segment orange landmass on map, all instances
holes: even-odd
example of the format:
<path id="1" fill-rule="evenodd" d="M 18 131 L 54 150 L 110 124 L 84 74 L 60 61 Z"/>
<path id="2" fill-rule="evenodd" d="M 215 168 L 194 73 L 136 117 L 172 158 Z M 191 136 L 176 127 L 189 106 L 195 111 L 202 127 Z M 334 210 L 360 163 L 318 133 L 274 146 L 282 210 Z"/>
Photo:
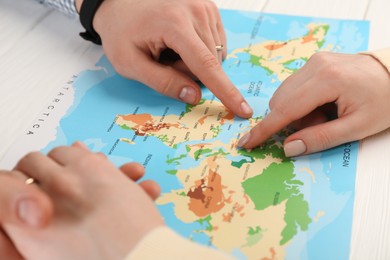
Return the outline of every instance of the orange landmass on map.
<path id="1" fill-rule="evenodd" d="M 206 146 L 208 146 L 211 144 L 209 143 L 202 143 L 198 144 L 189 145 L 187 146 L 191 148 L 194 147 L 202 149 Z"/>
<path id="2" fill-rule="evenodd" d="M 194 212 L 197 216 L 202 217 L 208 216 L 210 214 L 219 211 L 224 205 L 223 187 L 221 181 L 221 176 L 215 172 L 210 169 L 208 175 L 201 179 L 196 181 L 186 194 L 190 199 L 189 205 L 189 209 Z"/>
<path id="3" fill-rule="evenodd" d="M 264 48 L 265 48 L 271 51 L 276 50 L 285 46 L 286 44 L 287 46 L 287 42 L 283 42 L 285 43 L 275 44 L 266 45 Z"/>
<path id="4" fill-rule="evenodd" d="M 232 216 L 233 218 L 233 213 L 229 212 L 228 213 L 224 213 L 223 216 L 223 220 L 221 221 L 227 222 L 231 222 Z"/>
<path id="5" fill-rule="evenodd" d="M 274 248 L 272 246 L 269 251 L 270 251 L 271 255 L 271 257 L 263 257 L 262 260 L 275 260 L 276 258 L 276 252 Z"/>
<path id="6" fill-rule="evenodd" d="M 312 30 L 310 30 L 308 34 L 302 38 L 302 42 L 303 44 L 307 43 L 311 41 L 315 41 L 318 39 L 314 37 L 314 31 Z"/>
<path id="7" fill-rule="evenodd" d="M 148 122 L 153 122 L 152 116 L 149 114 L 128 114 L 130 115 L 119 116 L 121 117 L 126 121 L 130 121 L 136 124 L 137 125 L 143 125 L 147 123 Z"/>
<path id="8" fill-rule="evenodd" d="M 233 200 L 232 196 L 229 196 L 226 200 L 225 198 L 225 202 L 229 204 L 233 202 Z"/>
<path id="9" fill-rule="evenodd" d="M 224 120 L 233 120 L 235 115 L 231 111 L 227 110 L 225 111 L 227 111 L 226 115 L 222 117 L 221 123 L 224 124 Z"/>
<path id="10" fill-rule="evenodd" d="M 179 124 L 160 123 L 156 124 L 150 123 L 145 123 L 145 124 L 137 128 L 135 131 L 136 134 L 141 136 L 146 134 L 147 133 L 157 132 L 164 128 L 168 129 L 171 127 L 179 127 Z"/>
<path id="11" fill-rule="evenodd" d="M 131 128 L 135 130 L 135 134 L 140 136 L 144 136 L 148 133 L 157 132 L 165 128 L 165 129 L 169 129 L 170 127 L 181 128 L 180 124 L 162 123 L 155 123 L 151 115 L 149 114 L 137 114 L 135 115 L 132 114 L 128 115 L 122 115 L 118 117 L 120 117 L 125 121 L 131 122 L 136 125 Z"/>
<path id="12" fill-rule="evenodd" d="M 206 118 L 210 116 L 211 115 L 206 115 L 204 116 L 197 121 L 202 125 L 203 125 Z"/>

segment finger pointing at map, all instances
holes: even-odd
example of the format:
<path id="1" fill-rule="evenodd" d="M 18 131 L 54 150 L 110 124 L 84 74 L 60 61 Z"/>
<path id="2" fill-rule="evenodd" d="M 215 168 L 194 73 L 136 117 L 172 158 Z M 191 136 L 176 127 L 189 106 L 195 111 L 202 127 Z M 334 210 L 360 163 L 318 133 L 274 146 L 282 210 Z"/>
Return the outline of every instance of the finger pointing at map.
<path id="1" fill-rule="evenodd" d="M 246 148 L 252 148 L 261 144 L 283 128 L 289 125 L 298 130 L 284 140 L 284 149 L 286 156 L 294 156 L 321 151 L 348 142 L 362 139 L 386 129 L 390 126 L 390 119 L 387 115 L 390 108 L 390 76 L 385 63 L 381 64 L 378 60 L 369 55 L 324 53 L 314 54 L 301 69 L 283 82 L 270 101 L 269 105 L 271 112 L 239 141 L 239 146 Z M 374 52 L 370 55 L 383 57 L 386 50 Z"/>
<path id="2" fill-rule="evenodd" d="M 246 118 L 252 116 L 252 110 L 243 97 L 226 75 L 221 66 L 222 61 L 226 56 L 226 37 L 219 12 L 215 4 L 207 0 L 175 0 L 116 1 L 108 0 L 103 2 L 97 11 L 93 20 L 93 27 L 100 36 L 103 48 L 105 53 L 117 72 L 125 77 L 142 82 L 162 94 L 192 105 L 198 104 L 201 98 L 201 89 L 195 80 L 200 80 L 229 109 L 236 115 Z M 78 7 L 82 6 L 82 0 L 78 0 Z"/>

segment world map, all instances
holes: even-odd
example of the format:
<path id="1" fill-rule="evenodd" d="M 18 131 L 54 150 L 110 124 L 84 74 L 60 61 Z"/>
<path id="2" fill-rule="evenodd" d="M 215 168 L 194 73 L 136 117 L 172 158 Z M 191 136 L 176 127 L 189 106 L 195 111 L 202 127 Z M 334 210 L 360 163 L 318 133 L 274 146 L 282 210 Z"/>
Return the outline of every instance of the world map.
<path id="1" fill-rule="evenodd" d="M 42 145 L 42 151 L 47 152 L 56 146 L 70 144 L 77 140 L 84 142 L 92 151 L 105 153 L 112 162 L 119 166 L 125 162 L 134 161 L 143 164 L 146 169 L 146 179 L 153 179 L 161 185 L 162 193 L 156 204 L 167 225 L 183 236 L 195 242 L 224 251 L 239 259 L 348 259 L 351 236 L 358 143 L 350 143 L 316 154 L 288 159 L 283 152 L 283 139 L 293 130 L 285 129 L 276 134 L 260 147 L 250 150 L 236 148 L 239 138 L 266 116 L 269 111 L 268 102 L 282 81 L 303 66 L 310 56 L 319 51 L 354 53 L 367 50 L 369 25 L 366 21 L 339 20 L 226 10 L 220 10 L 227 36 L 228 55 L 223 64 L 224 70 L 254 110 L 254 116 L 249 119 L 236 118 L 208 89 L 202 86 L 202 99 L 198 106 L 187 105 L 159 94 L 139 82 L 128 80 L 117 74 L 104 55 L 94 68 L 82 72 L 72 80 L 71 87 L 61 91 L 72 97 L 65 116 L 59 117 L 54 139 Z M 37 135 L 28 134 L 31 139 Z"/>

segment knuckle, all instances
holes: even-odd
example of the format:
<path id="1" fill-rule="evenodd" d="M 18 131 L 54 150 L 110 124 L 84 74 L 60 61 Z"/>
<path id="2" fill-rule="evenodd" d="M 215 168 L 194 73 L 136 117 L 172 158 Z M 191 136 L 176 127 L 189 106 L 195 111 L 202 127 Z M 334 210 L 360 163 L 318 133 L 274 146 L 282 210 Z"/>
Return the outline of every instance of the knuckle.
<path id="1" fill-rule="evenodd" d="M 335 64 L 329 63 L 327 64 L 326 64 L 320 72 L 320 79 L 326 80 L 327 79 L 336 79 L 340 78 L 341 74 L 341 71 L 339 70 Z"/>
<path id="2" fill-rule="evenodd" d="M 328 80 L 331 79 L 338 79 L 342 78 L 344 74 L 342 69 L 340 70 L 337 62 L 332 54 L 325 52 L 318 52 L 313 55 L 311 60 L 316 64 L 320 66 L 319 74 L 319 78 Z"/>
<path id="3" fill-rule="evenodd" d="M 169 46 L 170 49 L 171 47 L 173 51 L 176 51 L 176 47 L 178 42 L 180 42 L 181 34 L 179 30 L 178 29 L 177 30 L 175 25 L 174 25 L 171 27 L 167 28 L 166 32 L 163 37 L 163 41 L 166 42 L 167 46 Z"/>
<path id="4" fill-rule="evenodd" d="M 218 70 L 220 69 L 220 65 L 219 61 L 212 53 L 207 50 L 207 52 L 205 51 L 201 56 L 201 62 L 202 68 L 206 69 L 207 70 Z"/>
<path id="5" fill-rule="evenodd" d="M 80 203 L 82 203 L 85 199 L 85 195 L 82 183 L 72 178 L 68 180 L 69 187 L 68 185 L 68 190 L 66 191 L 70 198 L 72 198 Z"/>
<path id="6" fill-rule="evenodd" d="M 167 15 L 165 16 L 169 17 L 172 22 L 173 26 L 174 25 L 180 24 L 180 22 L 184 21 L 183 10 L 173 3 L 167 2 L 163 7 L 163 12 Z"/>
<path id="7" fill-rule="evenodd" d="M 29 162 L 35 158 L 41 153 L 37 151 L 32 151 L 34 152 L 30 152 L 23 156 L 18 162 L 16 166 L 16 168 L 20 168 L 23 169 L 29 167 Z"/>
<path id="8" fill-rule="evenodd" d="M 54 175 L 50 182 L 50 186 L 53 191 L 57 194 L 61 196 L 66 196 L 66 197 L 82 203 L 85 197 L 84 186 L 84 180 L 89 179 L 85 177 L 92 171 L 95 172 L 94 168 L 95 169 L 99 169 L 102 164 L 102 162 L 106 160 L 103 156 L 96 154 L 91 153 L 91 154 L 86 155 L 79 158 L 70 165 L 64 168 L 62 173 Z"/>
<path id="9" fill-rule="evenodd" d="M 210 15 L 213 15 L 211 16 L 216 17 L 217 23 L 221 23 L 222 26 L 222 22 L 220 18 L 220 15 L 218 7 L 216 3 L 212 1 L 207 1 L 206 3 L 206 7 L 209 11 Z"/>
<path id="10" fill-rule="evenodd" d="M 30 152 L 25 155 L 21 160 L 22 161 L 30 160 L 37 157 L 37 156 L 41 154 L 41 153 L 37 151 L 32 151 L 34 152 Z"/>
<path id="11" fill-rule="evenodd" d="M 243 99 L 241 94 L 237 88 L 233 85 L 231 86 L 230 86 L 225 90 L 223 91 L 226 91 L 228 97 L 231 97 L 232 100 L 237 98 L 238 101 L 239 99 L 241 104 L 242 100 L 240 100 L 240 98 Z"/>
<path id="12" fill-rule="evenodd" d="M 89 153 L 89 154 L 82 157 L 78 159 L 75 166 L 82 169 L 89 169 L 92 167 L 98 167 L 104 163 L 105 163 L 106 159 L 106 158 L 95 153 Z"/>
<path id="13" fill-rule="evenodd" d="M 162 85 L 158 87 L 158 93 L 159 91 L 162 95 L 166 96 L 169 96 L 170 92 L 170 84 L 168 83 L 166 84 L 162 84 Z"/>
<path id="14" fill-rule="evenodd" d="M 270 100 L 270 105 L 271 111 L 279 116 L 279 117 L 287 119 L 288 121 L 292 121 L 294 119 L 290 112 L 290 109 L 284 103 L 284 102 L 277 101 L 273 101 L 271 105 L 271 101 Z"/>
<path id="15" fill-rule="evenodd" d="M 48 157 L 52 157 L 59 153 L 64 149 L 66 149 L 66 147 L 64 146 L 59 146 L 54 148 L 48 153 Z"/>
<path id="16" fill-rule="evenodd" d="M 67 194 L 75 187 L 76 187 L 72 174 L 66 171 L 68 170 L 64 170 L 58 174 L 51 179 L 50 182 L 50 188 L 55 191 L 59 194 L 63 195 Z"/>
<path id="17" fill-rule="evenodd" d="M 158 86 L 156 86 L 157 90 L 157 91 L 166 96 L 171 96 L 171 92 L 173 88 L 174 89 L 175 82 L 175 78 L 172 76 L 167 76 L 169 77 L 165 77 L 162 81 L 160 81 Z"/>
<path id="18" fill-rule="evenodd" d="M 60 196 L 63 196 L 67 198 L 67 200 L 74 200 L 78 202 L 79 203 L 81 203 L 84 196 L 84 190 L 82 186 L 82 182 L 79 181 L 79 178 L 75 178 L 78 176 L 73 176 L 70 172 L 65 172 L 60 175 L 56 177 L 51 180 L 50 186 L 52 190 L 56 194 Z"/>
<path id="19" fill-rule="evenodd" d="M 317 129 L 319 130 L 314 133 L 315 134 L 316 146 L 316 150 L 323 150 L 329 148 L 331 145 L 332 144 L 331 139 L 327 132 L 322 130 L 323 129 Z"/>
<path id="20" fill-rule="evenodd" d="M 216 3 L 212 1 L 208 1 L 206 2 L 208 7 L 213 11 L 217 13 L 219 13 L 218 8 Z"/>
<path id="21" fill-rule="evenodd" d="M 192 11 L 194 15 L 194 16 L 199 17 L 203 17 L 207 14 L 206 10 L 207 8 L 205 4 L 200 2 L 196 4 L 193 4 L 192 7 Z"/>

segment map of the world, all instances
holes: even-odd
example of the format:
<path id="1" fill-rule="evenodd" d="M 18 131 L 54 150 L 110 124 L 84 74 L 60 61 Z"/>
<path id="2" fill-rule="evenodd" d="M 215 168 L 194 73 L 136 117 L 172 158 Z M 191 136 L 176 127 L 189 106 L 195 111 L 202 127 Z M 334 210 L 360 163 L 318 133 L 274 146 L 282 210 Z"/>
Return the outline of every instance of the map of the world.
<path id="1" fill-rule="evenodd" d="M 79 73 L 68 85 L 60 90 L 57 99 L 68 97 L 66 114 L 60 117 L 56 129 L 51 129 L 52 137 L 41 129 L 31 128 L 25 138 L 41 140 L 42 151 L 47 152 L 55 146 L 69 144 L 77 140 L 81 141 L 94 151 L 103 153 L 118 166 L 126 162 L 133 161 L 143 164 L 146 169 L 146 178 L 155 180 L 161 185 L 162 193 L 156 203 L 167 225 L 181 235 L 195 242 L 224 251 L 239 259 L 323 259 L 348 259 L 352 225 L 357 152 L 358 143 L 348 143 L 327 151 L 307 156 L 288 158 L 283 153 L 283 141 L 292 129 L 286 129 L 276 134 L 260 147 L 252 150 L 238 149 L 237 144 L 239 138 L 269 113 L 268 101 L 282 81 L 303 66 L 310 56 L 319 51 L 354 53 L 367 50 L 369 25 L 366 21 L 338 20 L 226 10 L 220 10 L 227 35 L 228 55 L 223 64 L 224 70 L 255 111 L 251 119 L 236 118 L 206 87 L 202 86 L 202 99 L 198 106 L 191 106 L 161 95 L 142 84 L 118 76 L 104 55 L 94 68 Z"/>

